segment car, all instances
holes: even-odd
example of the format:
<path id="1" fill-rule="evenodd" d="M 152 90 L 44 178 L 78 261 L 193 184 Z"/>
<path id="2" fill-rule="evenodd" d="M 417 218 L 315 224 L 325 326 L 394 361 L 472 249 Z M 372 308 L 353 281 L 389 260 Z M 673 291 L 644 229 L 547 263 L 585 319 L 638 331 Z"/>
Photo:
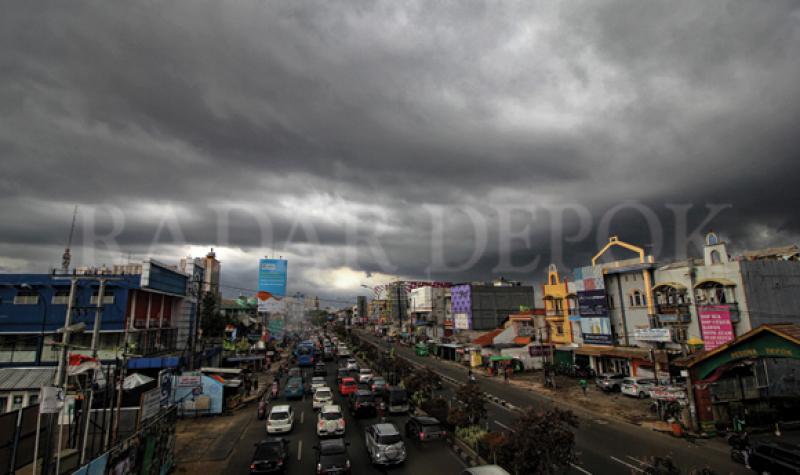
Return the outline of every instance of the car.
<path id="1" fill-rule="evenodd" d="M 337 374 L 336 379 L 337 385 L 340 384 L 342 379 L 351 375 L 350 371 L 345 368 L 340 368 L 337 370 Z"/>
<path id="2" fill-rule="evenodd" d="M 443 439 L 447 436 L 447 432 L 442 426 L 439 420 L 433 417 L 421 416 L 411 416 L 405 424 L 405 437 L 417 440 L 421 442 L 425 442 Z"/>
<path id="3" fill-rule="evenodd" d="M 654 389 L 658 384 L 657 380 L 650 378 L 640 378 L 630 377 L 622 380 L 620 387 L 621 392 L 626 395 L 641 398 L 646 398 L 650 396 L 650 391 Z"/>
<path id="4" fill-rule="evenodd" d="M 347 450 L 348 443 L 342 438 L 321 440 L 318 446 L 314 447 L 317 453 L 316 473 L 325 475 L 332 474 L 349 474 L 351 469 L 351 464 Z"/>
<path id="5" fill-rule="evenodd" d="M 317 419 L 317 426 L 316 430 L 319 437 L 336 436 L 342 436 L 345 432 L 346 423 L 340 407 L 341 406 L 330 404 L 321 406 Z"/>
<path id="6" fill-rule="evenodd" d="M 312 401 L 312 408 L 315 410 L 320 409 L 322 406 L 330 404 L 333 402 L 333 394 L 330 388 L 324 386 L 316 389 L 313 396 Z"/>
<path id="7" fill-rule="evenodd" d="M 324 363 L 315 365 L 314 370 L 313 368 L 312 376 L 320 376 L 324 377 L 327 376 L 327 369 L 326 365 Z"/>
<path id="8" fill-rule="evenodd" d="M 346 369 L 353 371 L 359 371 L 359 366 L 356 360 L 352 358 L 349 358 L 346 362 Z"/>
<path id="9" fill-rule="evenodd" d="M 386 380 L 383 377 L 377 376 L 372 378 L 370 385 L 370 388 L 373 393 L 380 394 L 382 393 L 387 384 Z"/>
<path id="10" fill-rule="evenodd" d="M 407 393 L 405 389 L 397 386 L 386 386 L 383 393 L 383 399 L 387 409 L 390 414 L 403 413 L 408 412 L 410 408 L 409 405 Z"/>
<path id="11" fill-rule="evenodd" d="M 298 377 L 302 379 L 303 379 L 303 373 L 301 368 L 297 367 L 293 367 L 289 369 L 288 374 L 288 378 L 294 378 Z"/>
<path id="12" fill-rule="evenodd" d="M 359 368 L 358 382 L 364 382 L 369 383 L 370 381 L 373 376 L 372 370 L 368 368 L 361 368 L 360 370 Z"/>
<path id="13" fill-rule="evenodd" d="M 480 466 L 470 467 L 463 470 L 460 475 L 510 475 L 510 473 L 501 467 L 497 465 L 484 465 Z"/>
<path id="14" fill-rule="evenodd" d="M 350 377 L 345 377 L 344 379 L 343 377 L 339 386 L 339 393 L 343 396 L 347 396 L 357 391 L 357 384 L 354 378 Z"/>
<path id="15" fill-rule="evenodd" d="M 359 390 L 351 394 L 348 400 L 351 414 L 355 417 L 360 417 L 365 415 L 372 416 L 376 414 L 377 410 L 375 398 L 372 392 L 367 390 Z"/>
<path id="16" fill-rule="evenodd" d="M 275 405 L 271 410 L 267 420 L 267 434 L 280 433 L 287 433 L 292 431 L 294 420 L 294 412 L 290 405 Z"/>
<path id="17" fill-rule="evenodd" d="M 253 475 L 267 474 L 285 471 L 286 465 L 288 458 L 288 440 L 278 437 L 271 437 L 255 443 L 255 451 L 251 460 L 250 469 L 250 474 Z"/>
<path id="18" fill-rule="evenodd" d="M 406 449 L 401 435 L 396 425 L 392 423 L 383 422 L 368 426 L 365 430 L 365 440 L 367 452 L 373 464 L 386 465 L 394 465 L 403 463 L 406 459 Z"/>
<path id="19" fill-rule="evenodd" d="M 284 390 L 284 396 L 288 399 L 301 399 L 304 395 L 304 390 L 303 383 L 302 379 L 296 377 L 289 379 Z"/>
<path id="20" fill-rule="evenodd" d="M 332 361 L 334 356 L 334 351 L 332 347 L 328 346 L 326 346 L 323 350 L 323 361 Z"/>
<path id="21" fill-rule="evenodd" d="M 614 373 L 601 373 L 596 377 L 595 382 L 597 387 L 604 391 L 611 392 L 618 392 L 621 390 L 621 386 L 622 380 L 626 377 L 622 374 Z"/>
<path id="22" fill-rule="evenodd" d="M 357 390 L 371 391 L 371 384 L 368 382 L 357 382 Z"/>
<path id="23" fill-rule="evenodd" d="M 311 384 L 311 390 L 312 392 L 316 390 L 317 388 L 327 386 L 327 383 L 325 377 L 319 376 L 314 376 L 316 377 L 312 377 Z"/>
<path id="24" fill-rule="evenodd" d="M 785 474 L 795 474 L 800 473 L 800 448 L 796 444 L 792 444 L 768 439 L 761 441 L 754 441 L 752 451 L 749 457 L 748 463 L 752 469 L 758 473 Z"/>
<path id="25" fill-rule="evenodd" d="M 337 353 L 340 359 L 342 358 L 346 358 L 350 356 L 350 352 L 348 348 L 344 345 L 340 345 L 337 349 Z"/>

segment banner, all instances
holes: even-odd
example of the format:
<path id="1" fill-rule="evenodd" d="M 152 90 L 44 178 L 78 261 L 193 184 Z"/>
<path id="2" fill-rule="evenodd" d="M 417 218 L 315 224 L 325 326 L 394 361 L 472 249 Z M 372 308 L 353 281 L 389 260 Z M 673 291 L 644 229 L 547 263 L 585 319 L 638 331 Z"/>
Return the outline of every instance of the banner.
<path id="1" fill-rule="evenodd" d="M 140 424 L 151 418 L 157 415 L 161 406 L 161 392 L 159 388 L 155 388 L 146 392 L 141 395 L 140 410 Z"/>
<path id="2" fill-rule="evenodd" d="M 259 259 L 258 291 L 268 292 L 273 295 L 281 297 L 286 296 L 287 276 L 287 269 L 288 265 L 286 260 L 280 259 Z"/>
<path id="3" fill-rule="evenodd" d="M 699 307 L 698 312 L 705 350 L 710 351 L 734 339 L 733 325 L 731 321 L 729 306 L 724 305 L 703 305 Z"/>
<path id="4" fill-rule="evenodd" d="M 581 317 L 581 322 L 580 322 L 582 337 L 585 344 L 606 345 L 613 345 L 613 339 L 611 329 L 610 319 L 607 317 Z"/>
<path id="5" fill-rule="evenodd" d="M 64 406 L 65 399 L 62 387 L 48 386 L 44 386 L 40 388 L 40 395 L 39 397 L 40 401 L 39 410 L 41 414 L 51 414 L 60 412 Z"/>

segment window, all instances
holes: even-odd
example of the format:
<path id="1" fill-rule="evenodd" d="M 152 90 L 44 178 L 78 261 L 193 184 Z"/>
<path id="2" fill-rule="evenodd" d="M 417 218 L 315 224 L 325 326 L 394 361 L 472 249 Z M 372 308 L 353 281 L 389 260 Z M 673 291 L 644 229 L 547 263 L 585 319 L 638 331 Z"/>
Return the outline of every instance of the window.
<path id="1" fill-rule="evenodd" d="M 28 399 L 28 405 L 34 405 L 38 403 L 38 394 L 34 393 L 35 394 L 29 394 Z"/>
<path id="2" fill-rule="evenodd" d="M 39 301 L 39 297 L 37 293 L 33 291 L 25 290 L 20 290 L 17 294 L 14 299 L 14 305 L 36 305 Z"/>
<path id="3" fill-rule="evenodd" d="M 8 398 L 4 396 L 1 397 L 0 398 L 0 414 L 7 412 L 7 411 Z"/>
<path id="4" fill-rule="evenodd" d="M 608 295 L 608 304 L 609 308 L 615 308 L 614 297 L 613 295 Z"/>
<path id="5" fill-rule="evenodd" d="M 710 254 L 711 262 L 713 264 L 720 264 L 721 262 L 721 258 L 720 254 L 717 250 L 713 250 Z"/>
<path id="6" fill-rule="evenodd" d="M 639 290 L 635 290 L 629 295 L 630 303 L 631 307 L 639 307 L 643 305 L 643 299 L 642 294 Z"/>
<path id="7" fill-rule="evenodd" d="M 59 289 L 61 290 L 56 290 L 52 298 L 51 303 L 54 305 L 67 305 L 69 302 L 69 289 Z"/>
<path id="8" fill-rule="evenodd" d="M 24 395 L 13 395 L 12 398 L 12 403 L 11 410 L 17 410 L 22 408 L 24 400 Z"/>

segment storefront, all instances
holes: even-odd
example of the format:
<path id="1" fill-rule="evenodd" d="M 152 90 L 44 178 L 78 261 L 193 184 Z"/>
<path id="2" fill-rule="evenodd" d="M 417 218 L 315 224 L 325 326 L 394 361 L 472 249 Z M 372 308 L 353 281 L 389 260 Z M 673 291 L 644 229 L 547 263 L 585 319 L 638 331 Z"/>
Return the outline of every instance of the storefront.
<path id="1" fill-rule="evenodd" d="M 588 361 L 589 366 L 598 373 L 612 373 L 638 377 L 654 377 L 656 364 L 660 378 L 664 379 L 668 378 L 668 357 L 665 351 L 633 347 L 589 346 L 584 346 L 575 349 L 575 360 L 577 365 Z"/>
<path id="2" fill-rule="evenodd" d="M 705 432 L 742 427 L 769 427 L 784 421 L 795 420 L 800 410 L 800 383 L 795 376 L 800 370 L 800 325 L 794 324 L 763 325 L 744 334 L 733 340 L 710 351 L 703 351 L 675 361 L 675 365 L 684 369 L 682 373 L 687 376 L 693 398 L 692 416 L 693 427 L 699 428 Z"/>

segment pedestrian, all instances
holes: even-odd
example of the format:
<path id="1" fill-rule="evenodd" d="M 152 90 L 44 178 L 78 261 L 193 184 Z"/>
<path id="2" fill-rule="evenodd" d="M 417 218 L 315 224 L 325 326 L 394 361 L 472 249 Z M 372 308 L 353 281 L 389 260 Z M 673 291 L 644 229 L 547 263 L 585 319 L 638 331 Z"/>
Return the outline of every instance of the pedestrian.
<path id="1" fill-rule="evenodd" d="M 588 384 L 586 380 L 587 379 L 581 379 L 579 383 L 585 397 L 587 394 Z"/>
<path id="2" fill-rule="evenodd" d="M 506 367 L 504 373 L 504 380 L 507 384 L 509 380 L 510 371 L 510 368 Z"/>
<path id="3" fill-rule="evenodd" d="M 257 392 L 258 390 L 258 379 L 257 377 L 253 379 L 253 390 Z"/>

